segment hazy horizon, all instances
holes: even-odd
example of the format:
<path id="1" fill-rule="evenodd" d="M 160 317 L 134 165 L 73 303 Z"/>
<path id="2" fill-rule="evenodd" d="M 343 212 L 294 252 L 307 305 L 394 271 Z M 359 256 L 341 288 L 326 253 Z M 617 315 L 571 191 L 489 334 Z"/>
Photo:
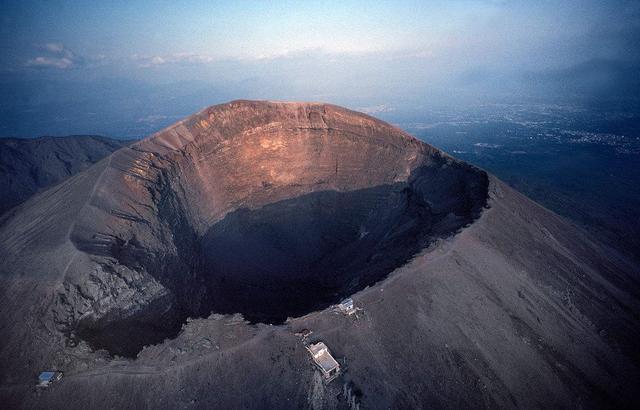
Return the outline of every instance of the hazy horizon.
<path id="1" fill-rule="evenodd" d="M 245 2 L 229 4 L 220 2 L 111 2 L 96 5 L 90 2 L 8 2 L 2 4 L 0 75 L 0 136 L 26 136 L 93 133 L 125 138 L 143 136 L 207 105 L 238 99 L 257 99 L 331 102 L 391 118 L 389 111 L 401 116 L 411 111 L 444 106 L 460 108 L 489 103 L 549 103 L 637 110 L 640 91 L 640 4 L 630 1 L 599 2 L 595 1 L 544 2 L 505 1 L 403 2 L 321 2 L 312 4 Z"/>

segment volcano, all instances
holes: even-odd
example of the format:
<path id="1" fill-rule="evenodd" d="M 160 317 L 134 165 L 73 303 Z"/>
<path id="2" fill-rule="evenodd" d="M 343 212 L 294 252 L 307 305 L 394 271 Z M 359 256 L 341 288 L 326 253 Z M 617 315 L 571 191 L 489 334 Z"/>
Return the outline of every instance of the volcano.
<path id="1" fill-rule="evenodd" d="M 451 157 L 392 126 L 368 116 L 329 104 L 237 101 L 205 109 L 148 138 L 118 150 L 86 170 L 33 197 L 0 222 L 2 341 L 1 349 L 3 397 L 19 406 L 58 406 L 73 397 L 78 406 L 136 407 L 140 404 L 179 407 L 185 400 L 203 407 L 260 407 L 341 406 L 357 402 L 369 407 L 581 405 L 585 407 L 635 403 L 640 357 L 634 344 L 639 332 L 637 266 L 613 249 L 517 193 L 482 170 Z M 349 363 L 341 385 L 319 383 L 295 334 L 309 329 Z M 45 396 L 29 395 L 25 386 L 40 367 L 64 369 L 68 376 Z M 335 314 L 330 307 L 349 295 L 363 311 L 358 319 Z M 158 385 L 141 393 L 140 385 Z"/>

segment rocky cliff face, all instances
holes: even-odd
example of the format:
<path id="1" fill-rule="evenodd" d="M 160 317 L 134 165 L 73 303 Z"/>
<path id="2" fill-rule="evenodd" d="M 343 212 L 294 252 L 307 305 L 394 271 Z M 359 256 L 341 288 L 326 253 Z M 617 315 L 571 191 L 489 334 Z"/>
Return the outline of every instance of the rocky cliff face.
<path id="1" fill-rule="evenodd" d="M 56 326 L 74 341 L 81 339 L 119 354 L 134 355 L 142 346 L 175 334 L 187 316 L 240 312 L 252 321 L 278 322 L 319 309 L 381 279 L 437 237 L 449 235 L 476 217 L 486 201 L 487 174 L 449 157 L 393 127 L 365 115 L 330 105 L 239 101 L 209 108 L 151 137 L 111 155 L 96 169 L 91 193 L 83 200 L 70 220 L 64 220 L 75 255 L 65 268 L 56 292 L 54 315 Z M 40 209 L 50 203 L 73 202 L 68 196 L 78 196 L 73 190 L 41 200 Z M 61 219 L 52 212 L 47 218 Z M 122 334 L 130 335 L 123 344 Z"/>
<path id="2" fill-rule="evenodd" d="M 639 357 L 633 344 L 639 335 L 637 267 L 621 255 L 476 168 L 456 160 L 389 125 L 359 113 L 324 104 L 237 101 L 204 110 L 132 146 L 118 151 L 95 165 L 31 199 L 0 227 L 0 330 L 3 335 L 0 354 L 3 403 L 29 407 L 62 406 L 72 397 L 78 407 L 197 406 L 206 407 L 266 407 L 344 406 L 354 395 L 366 407 L 541 407 L 626 405 L 638 402 Z M 325 340 L 337 357 L 348 359 L 348 370 L 341 380 L 326 387 L 316 376 L 296 332 L 313 329 L 311 340 Z M 29 395 L 31 380 L 38 370 L 53 367 L 67 371 L 64 381 L 45 395 Z M 337 315 L 324 308 L 350 294 L 365 312 L 357 319 Z"/>

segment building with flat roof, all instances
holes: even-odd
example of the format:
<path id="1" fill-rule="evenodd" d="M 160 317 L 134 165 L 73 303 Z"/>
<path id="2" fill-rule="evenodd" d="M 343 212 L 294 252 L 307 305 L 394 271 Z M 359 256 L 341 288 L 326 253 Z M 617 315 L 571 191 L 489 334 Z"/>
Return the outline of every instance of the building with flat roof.
<path id="1" fill-rule="evenodd" d="M 61 379 L 63 375 L 63 373 L 59 371 L 44 371 L 42 372 L 41 372 L 38 378 L 39 383 L 38 386 L 43 387 L 47 387 L 53 382 L 57 381 Z"/>
<path id="2" fill-rule="evenodd" d="M 311 354 L 314 362 L 321 371 L 325 379 L 329 381 L 337 377 L 340 371 L 340 365 L 332 356 L 327 346 L 322 342 L 317 342 L 306 347 Z"/>
<path id="3" fill-rule="evenodd" d="M 340 302 L 338 306 L 339 310 L 343 313 L 347 315 L 355 314 L 356 310 L 356 309 L 352 298 L 347 298 Z"/>

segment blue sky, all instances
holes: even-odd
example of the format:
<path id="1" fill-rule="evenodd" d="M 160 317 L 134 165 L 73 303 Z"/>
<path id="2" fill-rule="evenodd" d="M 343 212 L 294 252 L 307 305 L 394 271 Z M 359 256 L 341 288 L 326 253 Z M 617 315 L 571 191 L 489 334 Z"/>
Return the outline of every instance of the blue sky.
<path id="1" fill-rule="evenodd" d="M 419 2 L 411 1 L 376 2 L 372 1 L 352 2 L 200 2 L 159 1 L 141 2 L 22 1 L 5 3 L 2 21 L 3 67 L 37 66 L 35 59 L 43 56 L 41 67 L 49 62 L 52 68 L 72 68 L 64 63 L 58 65 L 43 47 L 53 44 L 61 45 L 82 59 L 85 65 L 112 64 L 143 67 L 149 65 L 168 65 L 172 63 L 213 64 L 222 60 L 252 60 L 289 57 L 304 53 L 344 54 L 348 55 L 410 53 L 426 59 L 452 53 L 457 59 L 462 54 L 481 59 L 478 64 L 503 64 L 507 61 L 535 65 L 534 58 L 543 58 L 542 66 L 561 66 L 581 56 L 580 41 L 589 41 L 600 25 L 624 25 L 620 18 L 628 18 L 625 8 L 637 12 L 637 6 L 621 3 L 604 6 L 597 2 L 526 2 L 472 1 Z M 613 55 L 618 51 L 595 44 L 588 57 Z"/>
<path id="2" fill-rule="evenodd" d="M 238 2 L 124 1 L 93 2 L 71 1 L 3 1 L 0 7 L 0 86 L 4 96 L 0 108 L 0 134 L 32 134 L 21 121 L 20 113 L 38 111 L 52 116 L 52 104 L 60 109 L 62 121 L 73 122 L 74 116 L 85 115 L 73 104 L 97 105 L 89 95 L 103 94 L 100 104 L 88 110 L 116 116 L 117 106 L 137 99 L 156 106 L 143 114 L 161 116 L 182 115 L 203 105 L 235 98 L 322 100 L 357 107 L 410 104 L 464 104 L 509 98 L 574 98 L 581 101 L 599 100 L 605 97 L 630 97 L 638 83 L 628 79 L 639 73 L 640 5 L 633 1 L 392 1 Z M 163 99 L 180 99 L 173 113 Z"/>

